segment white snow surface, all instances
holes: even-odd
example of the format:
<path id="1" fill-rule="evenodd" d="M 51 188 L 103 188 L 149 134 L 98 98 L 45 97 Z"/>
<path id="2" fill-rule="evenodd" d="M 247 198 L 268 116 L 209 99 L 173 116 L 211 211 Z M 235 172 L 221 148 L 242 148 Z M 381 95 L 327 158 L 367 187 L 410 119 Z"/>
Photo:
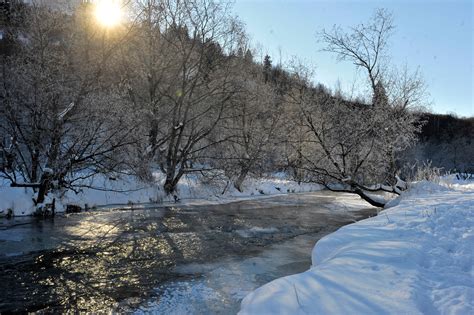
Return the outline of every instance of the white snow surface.
<path id="1" fill-rule="evenodd" d="M 62 194 L 49 194 L 46 201 L 50 203 L 54 197 L 56 201 L 56 212 L 62 212 L 68 204 L 91 207 L 107 205 L 134 205 L 146 203 L 154 203 L 166 206 L 174 203 L 174 197 L 165 195 L 162 188 L 165 178 L 161 172 L 154 172 L 152 183 L 145 183 L 138 180 L 135 176 L 125 175 L 112 179 L 106 176 L 98 175 L 93 178 L 85 180 L 80 184 L 95 188 L 81 187 L 77 193 L 73 191 L 68 191 Z M 228 184 L 225 180 L 216 180 L 210 183 L 203 181 L 198 175 L 188 175 L 183 177 L 177 188 L 177 195 L 180 199 L 179 204 L 186 205 L 225 203 L 237 200 L 253 198 L 261 198 L 267 196 L 286 193 L 296 193 L 316 191 L 323 189 L 320 185 L 305 183 L 300 184 L 288 179 L 282 174 L 278 173 L 265 178 L 254 178 L 250 177 L 244 181 L 243 192 L 239 192 L 233 187 L 232 183 Z M 28 188 L 11 188 L 8 181 L 0 182 L 0 217 L 6 214 L 10 208 L 15 216 L 30 215 L 36 210 L 33 202 L 34 194 L 33 190 Z M 227 185 L 224 194 L 222 193 Z"/>
<path id="2" fill-rule="evenodd" d="M 18 216 L 27 215 L 31 214 L 34 210 L 33 196 L 34 196 L 33 190 L 29 188 L 14 188 L 6 186 L 0 186 L 0 216 L 5 215 L 9 209 L 13 210 L 14 215 Z"/>
<path id="3" fill-rule="evenodd" d="M 473 270 L 474 236 L 474 186 L 472 182 L 461 182 L 445 179 L 445 187 L 435 183 L 423 182 L 412 184 L 410 189 L 395 201 L 392 208 L 383 211 L 377 216 L 344 227 L 318 241 L 312 252 L 312 267 L 306 272 L 277 279 L 259 288 L 245 297 L 241 304 L 240 314 L 447 314 L 474 314 L 474 274 Z"/>

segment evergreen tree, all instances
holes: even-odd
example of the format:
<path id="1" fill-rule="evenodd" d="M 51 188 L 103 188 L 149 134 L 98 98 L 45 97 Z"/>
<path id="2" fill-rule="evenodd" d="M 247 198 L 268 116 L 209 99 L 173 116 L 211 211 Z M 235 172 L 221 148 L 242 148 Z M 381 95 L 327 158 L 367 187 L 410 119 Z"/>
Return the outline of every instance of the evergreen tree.
<path id="1" fill-rule="evenodd" d="M 375 106 L 384 107 L 382 106 L 387 106 L 389 102 L 387 94 L 384 86 L 381 80 L 379 80 L 376 84 L 375 86 L 372 103 Z"/>
<path id="2" fill-rule="evenodd" d="M 247 49 L 247 50 L 244 57 L 245 61 L 250 63 L 253 62 L 253 56 L 250 50 L 251 49 Z"/>
<path id="3" fill-rule="evenodd" d="M 263 66 L 263 70 L 264 78 L 265 83 L 267 83 L 270 78 L 271 75 L 272 65 L 271 57 L 267 54 L 264 58 Z"/>
<path id="4" fill-rule="evenodd" d="M 240 47 L 239 46 L 237 53 L 237 57 L 242 58 L 244 57 L 244 53 L 242 48 Z"/>

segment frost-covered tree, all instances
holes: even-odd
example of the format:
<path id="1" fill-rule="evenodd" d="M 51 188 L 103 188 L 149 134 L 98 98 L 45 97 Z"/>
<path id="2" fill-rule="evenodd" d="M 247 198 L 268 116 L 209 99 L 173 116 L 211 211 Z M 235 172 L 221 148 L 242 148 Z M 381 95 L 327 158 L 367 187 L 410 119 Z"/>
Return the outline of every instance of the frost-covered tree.
<path id="1" fill-rule="evenodd" d="M 304 149 L 299 151 L 302 161 L 300 168 L 306 171 L 305 180 L 314 181 L 323 185 L 330 189 L 356 193 L 373 205 L 382 206 L 383 204 L 371 197 L 367 192 L 381 190 L 397 192 L 397 188 L 390 185 L 392 178 L 390 174 L 391 160 L 386 156 L 391 152 L 388 148 L 404 149 L 414 138 L 413 134 L 400 137 L 396 136 L 398 125 L 413 124 L 413 120 L 407 120 L 403 117 L 395 118 L 390 116 L 389 111 L 385 109 L 364 104 L 357 104 L 326 93 L 319 92 L 310 86 L 297 86 L 291 93 L 290 98 L 299 109 L 302 118 Z"/>
<path id="2" fill-rule="evenodd" d="M 228 112 L 228 116 L 233 118 L 225 120 L 218 128 L 218 132 L 228 135 L 228 140 L 217 148 L 216 157 L 220 158 L 216 164 L 219 168 L 223 168 L 237 190 L 242 191 L 243 182 L 250 173 L 256 173 L 260 175 L 271 158 L 271 153 L 276 150 L 275 146 L 281 123 L 283 112 L 275 87 L 271 84 L 265 84 L 265 75 L 262 71 L 262 66 L 253 63 L 244 57 L 235 60 L 239 65 L 238 79 L 234 81 L 240 93 L 232 101 L 232 105 Z"/>
<path id="3" fill-rule="evenodd" d="M 336 27 L 330 32 L 323 31 L 322 39 L 326 44 L 326 50 L 335 53 L 340 60 L 350 60 L 358 67 L 365 70 L 368 78 L 372 100 L 371 104 L 361 104 L 323 93 L 319 93 L 309 84 L 296 82 L 289 96 L 298 107 L 304 118 L 303 124 L 308 133 L 307 146 L 313 150 L 303 156 L 305 160 L 304 168 L 312 180 L 322 184 L 330 189 L 356 193 L 374 206 L 383 206 L 383 202 L 372 197 L 369 192 L 382 190 L 399 194 L 401 187 L 397 180 L 396 153 L 404 150 L 416 140 L 415 134 L 419 127 L 416 114 L 409 109 L 421 105 L 424 98 L 411 96 L 423 94 L 422 85 L 412 84 L 417 79 L 393 79 L 389 74 L 387 43 L 394 27 L 391 14 L 384 10 L 378 10 L 368 25 L 362 24 L 353 28 L 347 33 Z M 306 71 L 299 69 L 296 73 L 304 78 Z"/>
<path id="4" fill-rule="evenodd" d="M 74 14 L 33 1 L 28 7 L 24 24 L 17 28 L 19 43 L 14 54 L 3 56 L 1 60 L 0 87 L 0 113 L 2 118 L 0 126 L 0 168 L 1 176 L 9 180 L 12 186 L 32 187 L 37 191 L 36 204 L 42 203 L 46 194 L 53 189 L 75 189 L 81 180 L 99 173 L 107 173 L 121 168 L 122 164 L 115 153 L 129 143 L 128 135 L 134 128 L 129 126 L 123 127 L 126 116 L 120 107 L 120 92 L 107 83 L 113 77 L 109 72 L 116 46 L 123 37 L 105 38 L 105 34 L 90 25 L 94 21 L 91 16 L 78 11 Z"/>
<path id="5" fill-rule="evenodd" d="M 242 33 L 241 25 L 231 16 L 227 5 L 209 0 L 188 0 L 184 1 L 170 0 L 148 0 L 137 3 L 135 8 L 138 18 L 138 22 L 134 38 L 127 49 L 127 78 L 129 102 L 144 114 L 143 123 L 148 140 L 146 152 L 159 167 L 166 176 L 164 187 L 165 192 L 169 194 L 174 192 L 179 181 L 185 173 L 203 170 L 194 166 L 200 162 L 199 156 L 210 147 L 225 140 L 218 135 L 212 135 L 213 131 L 223 118 L 236 92 L 232 83 L 235 64 L 231 57 L 237 50 L 237 44 Z"/>
<path id="6" fill-rule="evenodd" d="M 334 26 L 331 31 L 323 30 L 320 35 L 321 39 L 327 46 L 324 50 L 336 54 L 338 60 L 352 62 L 357 68 L 361 68 L 366 72 L 372 91 L 377 89 L 377 84 L 383 78 L 383 74 L 386 70 L 387 62 L 387 49 L 388 41 L 394 30 L 393 15 L 385 9 L 378 9 L 374 14 L 368 23 L 359 25 L 346 32 L 339 26 Z"/>

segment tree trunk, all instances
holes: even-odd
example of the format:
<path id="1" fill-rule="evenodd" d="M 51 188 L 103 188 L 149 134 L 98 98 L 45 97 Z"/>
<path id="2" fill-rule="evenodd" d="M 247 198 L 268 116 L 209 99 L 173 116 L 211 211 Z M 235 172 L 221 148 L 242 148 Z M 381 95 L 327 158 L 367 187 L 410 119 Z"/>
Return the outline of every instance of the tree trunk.
<path id="1" fill-rule="evenodd" d="M 149 140 L 149 144 L 151 149 L 149 153 L 148 151 L 148 156 L 149 158 L 153 158 L 155 155 L 157 147 L 156 148 L 158 132 L 158 128 L 157 124 L 153 121 L 150 129 Z"/>
<path id="2" fill-rule="evenodd" d="M 177 185 L 179 181 L 184 174 L 184 172 L 181 168 L 176 175 L 175 172 L 168 172 L 167 175 L 164 186 L 165 194 L 169 195 L 173 194 L 176 190 Z"/>
<path id="3" fill-rule="evenodd" d="M 364 200 L 373 206 L 382 208 L 386 205 L 385 204 L 373 199 L 362 190 L 359 188 L 355 188 L 354 190 L 354 194 L 355 193 L 361 197 Z"/>
<path id="4" fill-rule="evenodd" d="M 167 177 L 165 181 L 164 188 L 166 195 L 170 195 L 171 194 L 176 190 L 176 186 L 174 183 L 174 178 L 167 175 Z"/>
<path id="5" fill-rule="evenodd" d="M 249 173 L 249 169 L 247 168 L 242 168 L 238 177 L 234 182 L 234 187 L 240 192 L 242 192 L 242 186 L 243 182 L 248 174 Z"/>
<path id="6" fill-rule="evenodd" d="M 42 176 L 41 181 L 40 188 L 39 186 L 38 196 L 35 203 L 38 204 L 40 204 L 44 202 L 46 194 L 47 194 L 50 186 L 51 178 L 51 174 L 49 173 L 44 173 Z"/>
<path id="7" fill-rule="evenodd" d="M 32 156 L 31 159 L 31 171 L 30 180 L 32 183 L 37 182 L 37 178 L 39 165 L 39 150 L 34 149 L 36 150 L 35 151 Z"/>

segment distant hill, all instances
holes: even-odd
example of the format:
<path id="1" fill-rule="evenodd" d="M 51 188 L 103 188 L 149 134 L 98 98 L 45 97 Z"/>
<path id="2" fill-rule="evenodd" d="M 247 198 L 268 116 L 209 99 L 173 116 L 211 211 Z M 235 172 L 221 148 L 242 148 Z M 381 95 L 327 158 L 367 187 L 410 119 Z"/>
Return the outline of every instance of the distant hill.
<path id="1" fill-rule="evenodd" d="M 404 154 L 403 161 L 413 163 L 416 161 L 431 161 L 433 166 L 441 168 L 445 171 L 457 171 L 474 173 L 474 117 L 466 118 L 460 118 L 453 115 L 447 115 L 428 113 L 421 114 L 421 119 L 424 123 L 420 134 L 418 143 Z"/>
<path id="2" fill-rule="evenodd" d="M 422 129 L 421 137 L 422 141 L 441 141 L 454 140 L 463 137 L 474 137 L 474 117 L 466 118 L 459 118 L 452 115 L 444 115 L 440 114 L 424 113 L 421 118 L 426 122 Z"/>

